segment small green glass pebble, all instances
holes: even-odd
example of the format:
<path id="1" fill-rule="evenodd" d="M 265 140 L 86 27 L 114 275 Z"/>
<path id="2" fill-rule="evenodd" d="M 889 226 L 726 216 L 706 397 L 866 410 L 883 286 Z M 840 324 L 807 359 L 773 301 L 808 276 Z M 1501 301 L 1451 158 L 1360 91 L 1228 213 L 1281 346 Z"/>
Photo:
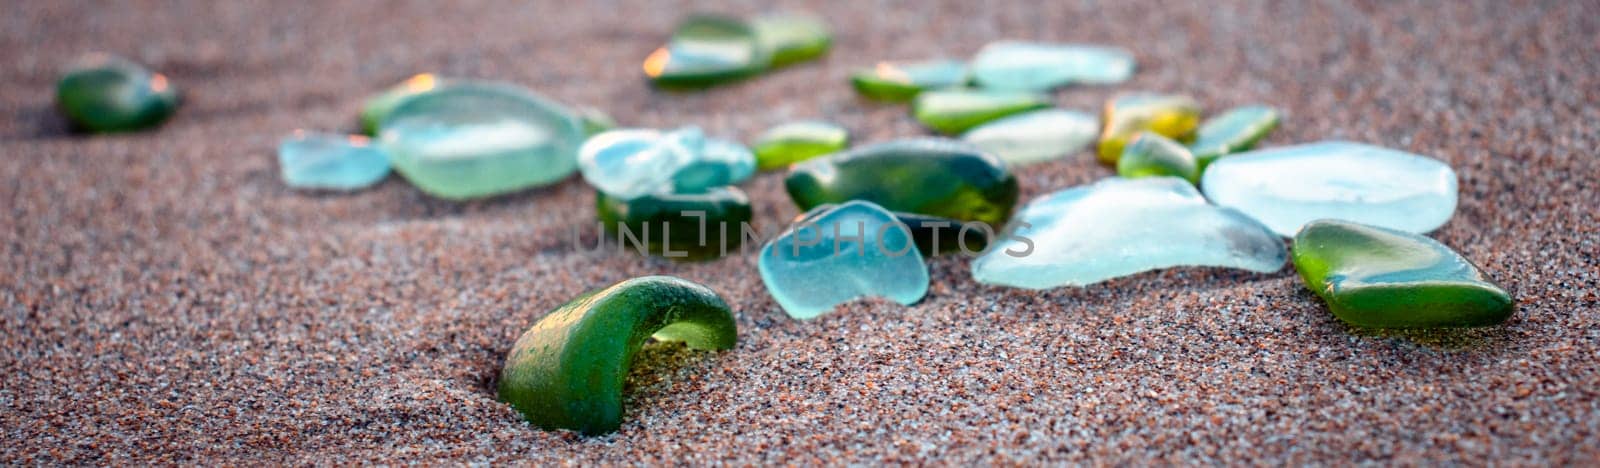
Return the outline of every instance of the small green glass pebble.
<path id="1" fill-rule="evenodd" d="M 1514 312 L 1514 300 L 1506 291 L 1492 282 L 1472 263 L 1441 243 L 1417 234 L 1345 221 L 1326 219 L 1306 224 L 1294 238 L 1292 249 L 1293 263 L 1307 286 L 1324 300 L 1334 315 L 1348 324 L 1369 328 L 1436 328 L 1489 326 L 1503 322 Z"/>
<path id="2" fill-rule="evenodd" d="M 716 15 L 700 14 L 691 16 L 679 25 L 667 44 L 650 54 L 643 63 L 643 71 L 655 85 L 667 88 L 701 88 L 746 78 L 767 69 L 771 58 L 761 46 L 754 31 L 747 23 L 735 18 Z"/>
<path id="3" fill-rule="evenodd" d="M 753 149 L 758 162 L 758 169 L 766 170 L 784 167 L 794 163 L 843 150 L 848 145 L 849 137 L 848 131 L 842 127 L 830 123 L 817 121 L 803 121 L 783 124 L 772 128 L 765 132 L 756 141 Z"/>
<path id="4" fill-rule="evenodd" d="M 1182 178 L 1193 184 L 1197 184 L 1200 173 L 1196 160 L 1187 147 L 1162 135 L 1151 132 L 1142 132 L 1136 136 L 1132 143 L 1127 145 L 1117 163 L 1118 175 L 1129 178 L 1172 176 Z"/>
<path id="5" fill-rule="evenodd" d="M 1097 154 L 1103 163 L 1115 165 L 1125 146 L 1140 132 L 1149 131 L 1183 142 L 1191 141 L 1200 120 L 1201 107 L 1194 99 L 1180 95 L 1130 94 L 1116 97 L 1106 103 L 1102 116 L 1102 131 Z"/>
<path id="6" fill-rule="evenodd" d="M 742 244 L 743 227 L 753 218 L 750 202 L 744 191 L 732 186 L 711 189 L 703 193 L 689 194 L 652 194 L 625 201 L 597 191 L 596 210 L 604 231 L 618 240 L 621 247 L 641 250 L 646 254 L 678 260 L 707 260 L 738 253 Z"/>
<path id="7" fill-rule="evenodd" d="M 933 130 L 950 135 L 959 134 L 980 125 L 1003 117 L 1048 107 L 1052 104 L 1049 96 L 1028 92 L 994 91 L 971 89 L 953 89 L 919 93 L 915 99 L 912 111 L 916 119 Z"/>
<path id="8" fill-rule="evenodd" d="M 968 66 L 963 62 L 951 60 L 936 60 L 932 61 L 903 63 L 881 62 L 873 68 L 858 71 L 852 75 L 852 84 L 859 94 L 871 99 L 893 102 L 904 102 L 910 100 L 925 90 L 940 89 L 965 85 L 969 79 Z"/>
<path id="9" fill-rule="evenodd" d="M 1248 150 L 1277 127 L 1280 120 L 1279 113 L 1271 107 L 1256 105 L 1249 105 L 1235 108 L 1206 120 L 1198 129 L 1194 143 L 1189 146 L 1199 164 L 1201 170 L 1221 156 Z"/>
<path id="10" fill-rule="evenodd" d="M 544 316 L 518 338 L 507 355 L 499 375 L 498 398 L 520 412 L 529 423 L 547 430 L 574 430 L 588 436 L 615 432 L 621 425 L 624 413 L 623 391 L 633 359 L 648 339 L 683 342 L 688 348 L 700 350 L 724 350 L 733 348 L 737 341 L 737 327 L 730 308 L 718 294 L 702 285 L 671 276 L 651 276 L 630 279 L 577 297 Z"/>
<path id="11" fill-rule="evenodd" d="M 831 46 L 832 36 L 827 25 L 821 19 L 809 15 L 780 13 L 759 16 L 750 21 L 750 26 L 754 31 L 759 43 L 771 56 L 771 66 L 775 68 L 814 59 L 826 53 Z"/>
<path id="12" fill-rule="evenodd" d="M 432 74 L 425 73 L 416 75 L 391 87 L 380 93 L 367 99 L 360 114 L 362 132 L 370 136 L 375 136 L 379 126 L 389 113 L 406 98 L 435 88 L 444 84 L 445 81 Z"/>
<path id="13" fill-rule="evenodd" d="M 109 55 L 95 55 L 79 61 L 57 84 L 56 99 L 59 110 L 79 128 L 94 132 L 121 132 L 141 130 L 160 124 L 173 114 L 178 104 L 178 94 L 166 77 L 125 59 Z"/>
<path id="14" fill-rule="evenodd" d="M 939 138 L 917 138 L 870 145 L 795 164 L 785 181 L 786 189 L 801 210 L 809 210 L 821 204 L 841 204 L 851 200 L 866 200 L 891 211 L 920 214 L 962 221 L 980 221 L 995 227 L 1007 220 L 1018 198 L 1018 181 L 998 158 L 964 142 Z"/>

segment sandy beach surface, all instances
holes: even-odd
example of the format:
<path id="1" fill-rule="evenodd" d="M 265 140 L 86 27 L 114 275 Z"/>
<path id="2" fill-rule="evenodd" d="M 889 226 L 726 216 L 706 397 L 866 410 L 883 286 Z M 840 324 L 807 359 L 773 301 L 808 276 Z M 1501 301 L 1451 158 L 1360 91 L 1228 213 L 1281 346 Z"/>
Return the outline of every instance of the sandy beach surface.
<path id="1" fill-rule="evenodd" d="M 679 2 L 10 2 L 0 21 L 0 349 L 0 464 L 475 462 L 547 464 L 706 463 L 1214 462 L 1264 464 L 1336 461 L 1591 464 L 1600 459 L 1600 181 L 1600 3 L 1592 1 L 1330 2 L 1073 2 L 847 2 L 779 5 L 824 15 L 837 33 L 827 58 L 700 94 L 660 94 L 644 84 L 638 64 L 691 8 L 749 15 L 770 8 L 760 2 L 720 5 Z M 1066 88 L 1055 95 L 1061 107 L 1094 112 L 1117 91 L 1154 91 L 1192 94 L 1211 112 L 1257 102 L 1282 109 L 1285 123 L 1263 146 L 1346 138 L 1415 152 L 1449 162 L 1461 178 L 1459 211 L 1434 237 L 1472 259 L 1520 301 L 1516 314 L 1503 328 L 1410 336 L 1353 331 L 1339 324 L 1289 267 L 1273 275 L 1197 267 L 1151 272 L 1083 288 L 1025 291 L 976 284 L 961 255 L 932 260 L 930 295 L 914 307 L 860 300 L 812 322 L 784 316 L 759 280 L 753 255 L 685 265 L 619 251 L 575 252 L 572 232 L 593 243 L 593 191 L 577 177 L 546 188 L 466 204 L 431 199 L 398 177 L 349 195 L 297 192 L 280 181 L 274 148 L 294 128 L 352 131 L 365 96 L 418 72 L 511 81 L 569 104 L 599 107 L 627 126 L 701 125 L 709 134 L 749 141 L 770 125 L 807 117 L 837 121 L 863 143 L 926 134 L 902 106 L 863 102 L 846 83 L 850 71 L 883 60 L 969 57 L 987 42 L 1006 38 L 1115 44 L 1135 52 L 1140 70 L 1123 85 Z M 613 435 L 593 438 L 534 430 L 494 397 L 495 376 L 515 337 L 543 314 L 585 290 L 648 274 L 673 274 L 711 286 L 735 308 L 741 339 L 735 350 L 711 354 L 660 343 L 646 347 L 630 379 L 625 424 Z M 53 86 L 63 65 L 91 50 L 117 52 L 165 73 L 186 93 L 184 107 L 159 131 L 114 136 L 76 136 L 52 109 Z M 1112 175 L 1086 151 L 1018 171 L 1025 199 Z M 747 181 L 759 225 L 776 230 L 797 214 L 776 172 Z"/>

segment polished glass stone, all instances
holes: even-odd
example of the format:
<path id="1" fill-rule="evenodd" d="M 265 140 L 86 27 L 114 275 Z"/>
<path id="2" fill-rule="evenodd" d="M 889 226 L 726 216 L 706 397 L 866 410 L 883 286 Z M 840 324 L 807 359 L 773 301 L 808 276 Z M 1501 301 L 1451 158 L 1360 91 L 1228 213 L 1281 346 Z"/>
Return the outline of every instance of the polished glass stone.
<path id="1" fill-rule="evenodd" d="M 880 62 L 874 68 L 858 71 L 852 75 L 852 84 L 859 94 L 872 99 L 894 102 L 902 102 L 909 101 L 923 91 L 963 86 L 968 82 L 968 69 L 965 63 L 952 60 L 933 60 L 921 62 Z"/>
<path id="2" fill-rule="evenodd" d="M 911 107 L 915 118 L 927 127 L 944 134 L 957 135 L 979 125 L 1005 117 L 1051 106 L 1052 102 L 1049 96 L 1034 93 L 993 91 L 970 89 L 952 89 L 923 92 L 917 95 Z"/>
<path id="3" fill-rule="evenodd" d="M 1038 163 L 1061 157 L 1078 151 L 1094 140 L 1099 130 L 1097 117 L 1081 112 L 1057 109 L 1044 109 L 1014 115 L 983 124 L 964 133 L 962 139 L 988 152 L 992 153 L 1013 166 Z"/>
<path id="4" fill-rule="evenodd" d="M 363 132 L 368 135 L 376 135 L 379 126 L 382 122 L 397 105 L 406 98 L 435 88 L 447 82 L 433 74 L 419 74 L 393 86 L 378 94 L 367 99 L 360 114 L 360 118 Z"/>
<path id="5" fill-rule="evenodd" d="M 1151 270 L 1183 266 L 1201 266 L 1235 268 L 1259 272 L 1275 272 L 1282 267 L 1287 257 L 1282 240 L 1256 221 L 1236 211 L 1210 205 L 1190 183 L 1174 177 L 1127 179 L 1113 177 L 1091 184 L 1045 195 L 1025 205 L 990 249 L 972 262 L 973 276 L 981 283 L 1036 289 L 1085 285 Z"/>
<path id="6" fill-rule="evenodd" d="M 455 82 L 407 98 L 388 115 L 380 126 L 378 142 L 390 156 L 394 168 L 422 191 L 441 198 L 457 200 L 492 196 L 554 183 L 570 175 L 576 168 L 576 152 L 584 137 L 582 122 L 566 108 L 518 86 L 488 82 Z"/>
<path id="7" fill-rule="evenodd" d="M 1308 287 L 1325 301 L 1334 315 L 1348 324 L 1369 328 L 1428 328 L 1489 326 L 1504 322 L 1514 312 L 1515 304 L 1511 296 L 1482 273 L 1477 266 L 1446 246 L 1430 238 L 1402 231 L 1338 220 L 1318 220 L 1305 225 L 1295 237 L 1293 244 L 1293 263 Z"/>
<path id="8" fill-rule="evenodd" d="M 983 251 L 995 235 L 992 229 L 982 229 L 978 223 L 965 223 L 958 220 L 904 212 L 891 212 L 898 220 L 908 228 L 919 251 L 925 258 L 934 256 L 960 252 L 975 255 Z M 832 204 L 824 204 L 813 208 L 811 212 L 825 211 L 838 205 Z M 797 219 L 803 219 L 808 215 L 804 214 Z"/>
<path id="9" fill-rule="evenodd" d="M 973 59 L 972 72 L 975 83 L 979 86 L 988 89 L 1022 91 L 1044 91 L 1072 83 L 1101 84 L 1113 84 L 1125 81 L 1132 75 L 1135 65 L 1134 57 L 1127 50 L 1111 47 L 1073 44 L 1055 44 L 1013 41 L 998 41 L 985 46 Z"/>
<path id="10" fill-rule="evenodd" d="M 1450 219 L 1456 209 L 1458 184 L 1455 172 L 1443 162 L 1407 152 L 1345 141 L 1330 141 L 1252 151 L 1219 159 L 1209 166 L 1202 177 L 1202 188 L 1212 203 L 1236 209 L 1259 220 L 1283 236 L 1292 236 L 1310 221 L 1327 218 L 1346 220 L 1415 233 L 1424 233 L 1438 228 Z"/>
<path id="11" fill-rule="evenodd" d="M 79 129 L 100 133 L 136 131 L 156 126 L 170 117 L 175 111 L 178 104 L 178 93 L 165 76 L 123 58 L 102 54 L 96 54 L 78 61 L 59 81 L 56 88 L 56 103 L 59 110 Z"/>
<path id="12" fill-rule="evenodd" d="M 590 107 L 579 108 L 578 115 L 583 125 L 586 137 L 590 137 L 613 129 L 617 126 L 615 122 L 609 115 L 598 109 Z"/>
<path id="13" fill-rule="evenodd" d="M 889 210 L 967 221 L 980 221 L 996 227 L 1007 219 L 1018 198 L 1018 182 L 998 158 L 961 141 L 938 138 L 916 138 L 874 144 L 799 163 L 793 167 L 785 182 L 788 193 L 803 211 L 820 205 L 858 200 L 870 201 Z"/>
<path id="14" fill-rule="evenodd" d="M 1202 170 L 1221 156 L 1248 150 L 1274 130 L 1278 126 L 1280 119 L 1279 113 L 1271 107 L 1256 105 L 1249 105 L 1235 108 L 1206 120 L 1198 129 L 1194 143 L 1189 146 Z"/>
<path id="15" fill-rule="evenodd" d="M 678 193 L 699 193 L 711 188 L 737 184 L 755 173 L 756 161 L 750 150 L 735 142 L 706 137 L 700 128 L 691 126 L 669 132 L 647 129 L 624 129 L 605 132 L 587 140 L 579 151 L 579 166 L 586 181 L 607 195 L 626 200 L 649 194 Z"/>
<path id="16" fill-rule="evenodd" d="M 1131 144 L 1127 145 L 1117 163 L 1118 174 L 1125 178 L 1136 178 L 1170 176 L 1185 179 L 1192 184 L 1197 183 L 1200 175 L 1199 166 L 1194 156 L 1187 147 L 1162 135 L 1150 132 L 1142 132 L 1135 137 Z"/>
<path id="17" fill-rule="evenodd" d="M 702 285 L 671 276 L 651 276 L 630 279 L 577 297 L 544 316 L 520 336 L 509 350 L 499 375 L 498 398 L 520 412 L 529 423 L 546 430 L 574 430 L 586 435 L 598 435 L 617 431 L 624 417 L 624 391 L 634 357 L 648 340 L 680 342 L 692 350 L 728 350 L 737 344 L 737 326 L 730 307 L 718 294 Z"/>
<path id="18" fill-rule="evenodd" d="M 746 78 L 767 69 L 771 58 L 762 47 L 754 30 L 742 20 L 722 16 L 701 14 L 691 16 L 679 25 L 666 46 L 651 53 L 643 63 L 644 74 L 656 85 L 669 88 L 700 88 Z"/>
<path id="19" fill-rule="evenodd" d="M 1149 131 L 1183 142 L 1192 140 L 1200 119 L 1201 109 L 1198 103 L 1191 98 L 1177 95 L 1131 94 L 1116 97 L 1107 102 L 1102 117 L 1102 130 L 1098 151 L 1099 158 L 1103 163 L 1115 165 L 1125 146 L 1139 133 Z"/>
<path id="20" fill-rule="evenodd" d="M 364 136 L 358 136 L 297 131 L 293 135 L 283 140 L 278 147 L 278 157 L 282 176 L 287 185 L 296 188 L 338 190 L 356 190 L 376 184 L 390 173 L 390 163 L 387 154 Z"/>
<path id="21" fill-rule="evenodd" d="M 785 167 L 791 164 L 842 150 L 848 145 L 849 135 L 847 129 L 831 123 L 816 121 L 803 121 L 783 124 L 769 129 L 758 138 L 754 146 L 754 153 L 757 160 L 759 169 L 765 170 Z"/>
<path id="22" fill-rule="evenodd" d="M 684 260 L 706 260 L 739 253 L 742 242 L 742 226 L 751 222 L 752 212 L 750 201 L 744 192 L 736 187 L 716 187 L 700 193 L 684 194 L 650 194 L 626 200 L 612 197 L 597 191 L 596 211 L 604 231 L 619 241 L 619 246 L 645 254 Z"/>
<path id="23" fill-rule="evenodd" d="M 772 67 L 780 67 L 817 58 L 828 52 L 832 42 L 832 35 L 828 27 L 820 18 L 802 14 L 777 13 L 759 16 L 749 21 L 761 47 L 770 54 Z"/>
<path id="24" fill-rule="evenodd" d="M 758 260 L 758 268 L 762 279 L 771 294 L 788 315 L 797 319 L 810 319 L 829 311 L 839 304 L 863 297 L 882 297 L 904 305 L 914 304 L 926 294 L 929 284 L 927 267 L 908 230 L 892 213 L 870 202 L 852 201 L 835 206 L 818 208 L 809 212 L 782 234 L 765 245 Z"/>

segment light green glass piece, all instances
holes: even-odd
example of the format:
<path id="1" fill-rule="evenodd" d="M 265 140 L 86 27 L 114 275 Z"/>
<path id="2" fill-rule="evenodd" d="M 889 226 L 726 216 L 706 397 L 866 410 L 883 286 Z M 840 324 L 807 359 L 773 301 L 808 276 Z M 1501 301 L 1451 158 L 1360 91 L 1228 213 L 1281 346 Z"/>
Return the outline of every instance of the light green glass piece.
<path id="1" fill-rule="evenodd" d="M 1271 107 L 1256 105 L 1249 105 L 1235 108 L 1205 121 L 1198 129 L 1194 143 L 1189 146 L 1202 170 L 1213 161 L 1222 156 L 1251 149 L 1277 127 L 1280 121 L 1279 113 Z"/>
<path id="2" fill-rule="evenodd" d="M 909 101 L 923 91 L 961 86 L 966 84 L 969 78 L 968 66 L 963 62 L 951 60 L 934 60 L 922 62 L 880 62 L 873 68 L 858 71 L 852 75 L 852 84 L 859 94 L 871 99 L 894 102 Z"/>
<path id="3" fill-rule="evenodd" d="M 832 40 L 832 35 L 827 25 L 819 18 L 809 15 L 780 13 L 759 16 L 750 21 L 750 26 L 754 31 L 759 44 L 771 57 L 771 66 L 775 68 L 814 59 L 823 55 L 829 50 Z"/>
<path id="4" fill-rule="evenodd" d="M 1168 138 L 1152 132 L 1142 132 L 1126 147 L 1117 164 L 1117 171 L 1120 176 L 1131 179 L 1137 178 L 1170 176 L 1182 178 L 1193 184 L 1197 184 L 1200 173 L 1198 164 L 1188 148 L 1179 143 Z"/>
<path id="5" fill-rule="evenodd" d="M 1052 104 L 1048 95 L 1026 92 L 993 91 L 970 89 L 955 89 L 920 93 L 915 99 L 912 110 L 915 118 L 929 128 L 945 134 L 956 135 L 982 124 L 1012 115 L 1048 107 Z"/>
<path id="6" fill-rule="evenodd" d="M 783 124 L 769 129 L 756 141 L 754 149 L 759 169 L 766 170 L 784 167 L 794 163 L 843 150 L 848 145 L 849 135 L 847 130 L 835 124 L 817 121 L 802 121 Z"/>
<path id="7" fill-rule="evenodd" d="M 1103 163 L 1115 165 L 1124 148 L 1139 132 L 1150 131 L 1183 142 L 1191 141 L 1200 120 L 1201 107 L 1193 98 L 1179 95 L 1130 94 L 1116 97 L 1107 102 L 1102 117 L 1102 131 L 1097 155 Z"/>
<path id="8" fill-rule="evenodd" d="M 439 78 L 435 75 L 426 73 L 416 75 L 383 91 L 367 100 L 360 114 L 361 125 L 363 133 L 370 136 L 375 136 L 379 126 L 386 117 L 404 99 L 435 88 L 445 83 L 445 80 Z"/>
<path id="9" fill-rule="evenodd" d="M 421 190 L 437 197 L 455 200 L 486 197 L 554 183 L 577 170 L 576 153 L 585 136 L 582 124 L 570 111 L 523 88 L 508 84 L 484 82 L 460 82 L 448 84 L 406 99 L 389 114 L 379 128 L 379 143 L 390 155 L 394 168 Z"/>
<path id="10" fill-rule="evenodd" d="M 1514 312 L 1515 302 L 1508 293 L 1490 280 L 1471 262 L 1437 241 L 1417 234 L 1345 221 L 1326 219 L 1309 223 L 1295 236 L 1292 248 L 1293 263 L 1307 286 L 1325 301 L 1334 315 L 1348 324 L 1369 328 L 1436 328 L 1489 326 L 1504 322 Z"/>

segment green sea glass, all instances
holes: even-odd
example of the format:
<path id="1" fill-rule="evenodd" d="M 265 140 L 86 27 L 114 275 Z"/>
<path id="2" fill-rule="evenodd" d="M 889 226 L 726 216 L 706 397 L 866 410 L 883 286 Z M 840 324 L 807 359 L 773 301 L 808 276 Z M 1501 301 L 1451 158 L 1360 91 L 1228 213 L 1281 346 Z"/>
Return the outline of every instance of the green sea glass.
<path id="1" fill-rule="evenodd" d="M 1187 147 L 1162 135 L 1151 132 L 1141 132 L 1124 150 L 1117 163 L 1118 175 L 1129 178 L 1172 176 L 1182 178 L 1193 184 L 1197 184 L 1200 174 L 1199 167 L 1193 155 Z"/>
<path id="2" fill-rule="evenodd" d="M 776 13 L 759 16 L 749 22 L 761 47 L 771 55 L 771 67 L 781 67 L 817 58 L 828 52 L 832 42 L 832 36 L 827 25 L 820 18 L 801 14 Z"/>
<path id="3" fill-rule="evenodd" d="M 690 349 L 725 350 L 735 346 L 738 332 L 730 308 L 722 298 L 704 285 L 669 276 L 650 276 L 627 280 L 606 288 L 585 293 L 546 315 L 519 337 L 507 355 L 499 377 L 498 397 L 523 414 L 530 423 L 548 430 L 568 429 L 592 436 L 613 432 L 620 427 L 623 414 L 623 387 L 634 357 L 649 337 L 662 341 L 683 341 Z"/>
<path id="4" fill-rule="evenodd" d="M 998 158 L 961 141 L 938 138 L 916 138 L 869 145 L 796 164 L 786 178 L 785 185 L 791 197 L 802 210 L 809 210 L 819 205 L 857 200 L 870 201 L 888 210 L 926 215 L 962 221 L 977 221 L 998 227 L 1008 218 L 1018 198 L 1018 182 Z"/>
<path id="5" fill-rule="evenodd" d="M 859 94 L 868 98 L 882 101 L 897 102 L 909 101 L 923 91 L 961 86 L 967 83 L 969 75 L 967 64 L 952 60 L 933 60 L 922 62 L 880 62 L 873 68 L 858 71 L 852 75 L 851 82 Z"/>
<path id="6" fill-rule="evenodd" d="M 1101 161 L 1107 164 L 1115 165 L 1124 148 L 1139 132 L 1150 131 L 1180 141 L 1186 142 L 1192 139 L 1200 120 L 1201 108 L 1195 100 L 1186 96 L 1147 94 L 1130 94 L 1117 97 L 1107 102 L 1102 117 L 1102 131 L 1099 144 L 1098 155 Z"/>
<path id="7" fill-rule="evenodd" d="M 742 242 L 742 226 L 750 222 L 753 216 L 750 201 L 743 191 L 732 186 L 711 189 L 703 193 L 650 194 L 624 201 L 597 191 L 596 210 L 604 231 L 615 238 L 625 248 L 637 249 L 647 254 L 685 260 L 705 260 L 738 253 Z"/>
<path id="8" fill-rule="evenodd" d="M 758 138 L 753 149 L 759 169 L 764 170 L 780 168 L 798 162 L 839 151 L 845 148 L 849 141 L 848 131 L 842 127 L 831 123 L 815 121 L 802 121 L 783 124 L 769 129 Z"/>
<path id="9" fill-rule="evenodd" d="M 1278 126 L 1280 119 L 1279 113 L 1271 107 L 1256 105 L 1249 105 L 1235 108 L 1206 120 L 1198 129 L 1194 143 L 1189 146 L 1202 170 L 1212 162 L 1222 156 L 1251 149 Z"/>
<path id="10" fill-rule="evenodd" d="M 360 119 L 363 133 L 376 136 L 379 125 L 398 104 L 406 98 L 435 88 L 446 83 L 446 80 L 440 79 L 436 75 L 424 73 L 415 75 L 408 79 L 391 87 L 380 93 L 367 99 L 360 114 Z"/>
<path id="11" fill-rule="evenodd" d="M 1489 326 L 1503 322 L 1514 312 L 1514 301 L 1506 291 L 1492 282 L 1471 262 L 1437 241 L 1417 234 L 1345 221 L 1325 219 L 1309 223 L 1295 236 L 1292 247 L 1293 262 L 1307 286 L 1325 301 L 1334 315 L 1348 324 L 1369 328 L 1432 328 Z"/>
<path id="12" fill-rule="evenodd" d="M 1049 96 L 1030 92 L 994 91 L 971 89 L 953 89 L 919 93 L 915 99 L 912 110 L 916 119 L 933 130 L 950 135 L 959 134 L 979 125 L 1005 117 L 1051 106 L 1052 102 Z"/>
<path id="13" fill-rule="evenodd" d="M 668 88 L 701 88 L 746 78 L 767 69 L 771 58 L 762 47 L 754 30 L 746 23 L 738 19 L 717 15 L 700 14 L 689 17 L 678 26 L 667 45 L 650 54 L 643 63 L 643 73 L 657 85 Z"/>
<path id="14" fill-rule="evenodd" d="M 78 128 L 94 132 L 123 132 L 140 130 L 156 126 L 171 116 L 178 106 L 178 93 L 166 77 L 120 57 L 102 54 L 97 54 L 78 61 L 61 79 L 56 86 L 56 101 L 58 109 Z"/>

